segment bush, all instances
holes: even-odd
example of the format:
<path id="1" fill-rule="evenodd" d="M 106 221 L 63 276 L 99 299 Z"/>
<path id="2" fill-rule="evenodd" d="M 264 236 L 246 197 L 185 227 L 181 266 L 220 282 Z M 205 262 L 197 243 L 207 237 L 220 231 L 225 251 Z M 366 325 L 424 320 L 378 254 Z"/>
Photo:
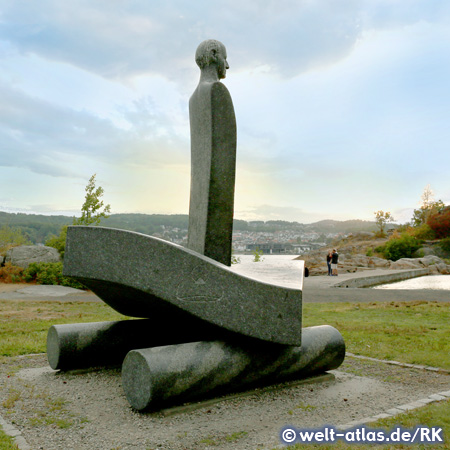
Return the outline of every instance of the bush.
<path id="1" fill-rule="evenodd" d="M 435 233 L 437 238 L 441 238 L 450 237 L 450 206 L 447 206 L 440 211 L 436 213 L 431 215 L 428 219 L 427 223 L 430 227 Z"/>
<path id="2" fill-rule="evenodd" d="M 390 260 L 395 261 L 402 258 L 411 258 L 415 251 L 421 248 L 421 243 L 416 237 L 412 236 L 407 233 L 403 233 L 399 236 L 395 236 L 391 239 L 383 246 L 377 247 L 376 251 L 382 253 L 385 258 Z"/>
<path id="3" fill-rule="evenodd" d="M 258 248 L 254 248 L 256 249 L 252 252 L 254 256 L 253 262 L 261 262 L 265 259 L 263 257 L 262 259 L 263 251 Z"/>
<path id="4" fill-rule="evenodd" d="M 28 268 L 23 271 L 24 279 L 29 282 L 36 282 L 37 284 L 48 285 L 59 285 L 71 287 L 79 289 L 86 289 L 81 283 L 69 277 L 63 277 L 62 272 L 63 266 L 61 262 L 55 263 L 42 263 L 31 263 Z"/>
<path id="5" fill-rule="evenodd" d="M 46 241 L 45 245 L 57 249 L 62 259 L 63 257 L 64 259 L 65 248 L 67 233 L 68 226 L 66 225 L 61 228 L 60 234 L 59 236 L 53 235 Z"/>
<path id="6" fill-rule="evenodd" d="M 5 283 L 16 283 L 24 281 L 23 273 L 24 269 L 20 267 L 15 266 L 8 262 L 2 267 L 0 267 L 0 280 Z"/>
<path id="7" fill-rule="evenodd" d="M 431 240 L 435 239 L 435 233 L 433 229 L 427 224 L 422 224 L 422 225 L 412 228 L 412 230 L 411 234 L 415 237 L 420 240 Z"/>
<path id="8" fill-rule="evenodd" d="M 450 253 L 450 237 L 449 237 L 442 239 L 439 243 L 439 245 L 444 252 L 449 253 Z"/>

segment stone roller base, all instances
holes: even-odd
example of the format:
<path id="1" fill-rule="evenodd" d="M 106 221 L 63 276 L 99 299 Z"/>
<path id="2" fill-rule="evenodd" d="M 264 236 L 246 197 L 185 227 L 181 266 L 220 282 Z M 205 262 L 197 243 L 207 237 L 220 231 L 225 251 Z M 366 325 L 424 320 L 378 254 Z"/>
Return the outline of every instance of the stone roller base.
<path id="1" fill-rule="evenodd" d="M 302 347 L 253 342 L 239 345 L 221 341 L 197 342 L 135 350 L 130 351 L 123 362 L 122 371 L 122 383 L 127 399 L 132 407 L 138 410 L 157 410 L 164 407 L 253 387 L 260 387 L 291 380 L 306 378 L 339 367 L 345 357 L 345 343 L 339 331 L 328 325 L 313 327 L 302 329 Z"/>
<path id="2" fill-rule="evenodd" d="M 155 316 L 151 319 L 146 319 L 100 322 L 55 325 L 50 328 L 47 335 L 47 356 L 50 367 L 55 370 L 69 370 L 110 365 L 121 365 L 127 353 L 132 349 L 154 347 L 205 340 L 216 340 L 220 339 L 230 341 L 243 340 L 244 338 L 214 325 L 206 323 L 194 317 L 188 321 L 173 318 L 169 326 L 164 317 Z"/>

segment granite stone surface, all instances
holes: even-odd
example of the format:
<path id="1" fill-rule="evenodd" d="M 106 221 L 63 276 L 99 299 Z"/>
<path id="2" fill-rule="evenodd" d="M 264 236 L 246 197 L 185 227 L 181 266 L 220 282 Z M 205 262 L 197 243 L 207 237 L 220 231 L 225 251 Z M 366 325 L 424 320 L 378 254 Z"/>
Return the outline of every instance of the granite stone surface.
<path id="1" fill-rule="evenodd" d="M 47 356 L 50 367 L 55 370 L 69 370 L 110 365 L 121 365 L 126 354 L 133 349 L 139 348 L 156 347 L 205 340 L 209 341 L 220 339 L 232 342 L 239 342 L 246 338 L 241 335 L 230 332 L 220 327 L 205 322 L 192 316 L 187 320 L 181 315 L 177 317 L 172 316 L 168 324 L 167 317 L 155 315 L 150 319 L 144 319 L 55 325 L 50 328 L 47 335 Z"/>
<path id="2" fill-rule="evenodd" d="M 4 259 L 4 264 L 9 263 L 15 266 L 26 268 L 32 263 L 48 262 L 53 263 L 60 262 L 61 258 L 58 251 L 54 247 L 31 245 L 29 246 L 19 246 L 10 248 L 7 252 Z"/>
<path id="3" fill-rule="evenodd" d="M 345 346 L 342 336 L 335 328 L 327 326 L 303 328 L 303 338 L 301 347 L 258 343 L 241 344 L 219 341 L 206 341 L 136 350 L 131 351 L 125 358 L 122 368 L 122 383 L 127 399 L 132 407 L 138 410 L 157 410 L 162 407 L 258 386 L 259 387 L 290 380 L 301 379 L 339 367 L 345 356 Z"/>
<path id="4" fill-rule="evenodd" d="M 115 310 L 127 316 L 147 318 L 158 317 L 169 327 L 173 319 L 190 321 L 193 317 L 227 330 L 263 340 L 282 344 L 301 345 L 302 290 L 271 285 L 236 274 L 226 266 L 188 249 L 160 239 L 137 233 L 109 228 L 74 226 L 68 228 L 63 274 L 78 279 Z"/>
<path id="5" fill-rule="evenodd" d="M 122 369 L 123 388 L 130 405 L 137 410 L 147 410 L 229 392 L 303 378 L 337 368 L 345 358 L 345 344 L 339 332 L 329 325 L 302 329 L 302 290 L 265 283 L 240 275 L 230 269 L 231 261 L 237 136 L 236 119 L 230 93 L 221 81 L 229 68 L 225 46 L 216 40 L 206 40 L 197 47 L 196 61 L 200 69 L 200 81 L 189 102 L 191 141 L 191 185 L 189 215 L 188 248 L 139 233 L 102 227 L 74 226 L 68 228 L 63 273 L 78 280 L 119 313 L 144 319 L 68 325 L 56 325 L 50 328 L 47 340 L 48 361 L 52 368 L 64 370 L 123 362 Z"/>
<path id="6" fill-rule="evenodd" d="M 224 264 L 230 266 L 231 262 L 236 160 L 237 131 L 235 113 L 230 93 L 220 79 L 224 78 L 228 66 L 225 46 L 217 41 L 209 40 L 200 44 L 196 54 L 196 60 L 201 70 L 200 81 L 189 102 L 191 142 L 191 183 L 189 217 L 188 248 Z"/>

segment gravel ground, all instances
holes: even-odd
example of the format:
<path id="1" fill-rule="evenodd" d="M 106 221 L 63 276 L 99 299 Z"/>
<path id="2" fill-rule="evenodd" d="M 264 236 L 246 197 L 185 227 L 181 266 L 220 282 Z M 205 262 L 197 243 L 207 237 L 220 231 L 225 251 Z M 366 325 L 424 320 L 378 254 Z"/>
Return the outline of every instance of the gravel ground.
<path id="1" fill-rule="evenodd" d="M 0 368 L 0 415 L 19 430 L 33 449 L 58 450 L 65 449 L 90 450 L 137 449 L 192 450 L 271 449 L 280 444 L 279 433 L 282 427 L 289 424 L 298 428 L 317 427 L 326 424 L 341 425 L 357 419 L 382 413 L 391 408 L 450 389 L 450 375 L 396 366 L 348 357 L 342 366 L 321 382 L 282 386 L 278 389 L 252 391 L 247 395 L 230 398 L 192 410 L 162 413 L 144 414 L 133 411 L 127 402 L 121 387 L 120 369 L 85 370 L 60 373 L 49 368 L 44 354 L 6 359 Z"/>

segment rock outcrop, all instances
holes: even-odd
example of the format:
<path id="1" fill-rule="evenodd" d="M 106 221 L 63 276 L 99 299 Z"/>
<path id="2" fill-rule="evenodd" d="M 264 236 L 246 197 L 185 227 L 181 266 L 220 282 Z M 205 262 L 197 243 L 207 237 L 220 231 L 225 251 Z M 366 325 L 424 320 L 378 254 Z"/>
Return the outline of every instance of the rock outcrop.
<path id="1" fill-rule="evenodd" d="M 435 255 L 429 255 L 417 258 L 403 258 L 396 261 L 392 261 L 374 256 L 367 256 L 363 254 L 355 253 L 350 253 L 358 250 L 358 244 L 354 243 L 341 247 L 336 245 L 339 255 L 338 271 L 342 273 L 348 273 L 373 269 L 410 270 L 428 268 L 431 274 L 450 274 L 450 264 L 446 264 L 444 260 Z M 304 260 L 311 276 L 327 274 L 326 256 L 327 248 L 320 249 L 298 258 Z M 365 251 L 364 247 L 359 249 Z"/>
<path id="2" fill-rule="evenodd" d="M 60 262 L 61 260 L 59 253 L 55 248 L 44 246 L 17 246 L 19 247 L 14 247 L 8 250 L 5 258 L 4 263 L 10 263 L 15 266 L 26 268 L 32 263 L 37 262 Z"/>

